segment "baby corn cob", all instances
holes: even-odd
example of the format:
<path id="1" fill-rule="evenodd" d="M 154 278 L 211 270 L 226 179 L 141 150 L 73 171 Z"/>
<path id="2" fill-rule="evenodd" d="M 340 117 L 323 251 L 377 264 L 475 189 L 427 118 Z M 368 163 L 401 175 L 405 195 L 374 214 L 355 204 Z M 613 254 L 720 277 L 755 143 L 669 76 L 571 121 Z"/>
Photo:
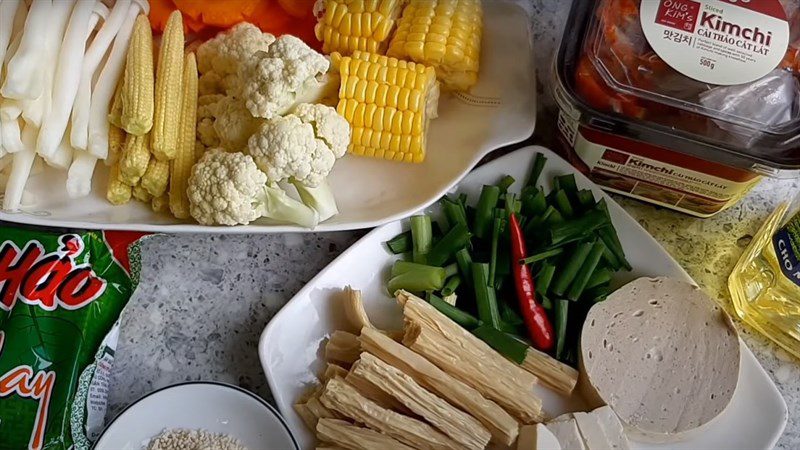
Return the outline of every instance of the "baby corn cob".
<path id="1" fill-rule="evenodd" d="M 383 54 L 386 50 L 388 39 L 401 12 L 405 0 L 380 0 L 362 1 L 340 0 L 324 0 L 324 13 L 315 28 L 316 37 L 323 42 L 323 52 L 327 53 L 338 52 L 348 55 L 357 50 Z"/>
<path id="2" fill-rule="evenodd" d="M 430 67 L 383 56 L 356 51 L 352 56 L 341 58 L 338 63 L 341 76 L 341 82 L 337 112 L 348 120 L 353 130 L 349 151 L 355 154 L 392 160 L 418 163 L 423 161 L 425 157 L 427 126 L 430 119 L 435 117 L 438 100 L 438 88 L 434 70 Z"/>
<path id="3" fill-rule="evenodd" d="M 115 205 L 119 205 L 124 204 L 130 201 L 132 193 L 131 186 L 121 181 L 119 177 L 120 176 L 119 169 L 119 163 L 114 163 L 110 169 L 107 190 L 106 197 L 109 202 Z"/>
<path id="4" fill-rule="evenodd" d="M 113 98 L 110 110 L 109 111 L 108 120 L 111 125 L 115 127 L 122 128 L 121 118 L 122 112 L 122 93 L 124 81 L 120 80 L 117 84 Z"/>
<path id="5" fill-rule="evenodd" d="M 148 167 L 151 155 L 149 146 L 150 136 L 148 134 L 140 136 L 127 135 L 120 161 L 120 180 L 132 186 L 138 184 L 141 178 L 145 173 Z"/>
<path id="6" fill-rule="evenodd" d="M 146 203 L 150 203 L 153 197 L 144 187 L 139 184 L 132 187 L 132 194 L 133 198 L 139 201 Z"/>
<path id="7" fill-rule="evenodd" d="M 169 212 L 169 195 L 165 193 L 165 194 L 157 197 L 153 197 L 151 201 L 151 206 L 154 212 Z"/>
<path id="8" fill-rule="evenodd" d="M 182 83 L 181 108 L 179 119 L 180 124 L 176 157 L 171 162 L 169 197 L 169 209 L 176 218 L 184 219 L 189 217 L 189 203 L 187 195 L 187 182 L 198 154 L 195 138 L 195 132 L 197 105 L 198 76 L 195 57 L 194 53 L 188 53 L 185 58 Z"/>
<path id="9" fill-rule="evenodd" d="M 137 19 L 128 50 L 121 94 L 121 117 L 120 122 L 123 129 L 130 134 L 141 135 L 149 132 L 153 125 L 154 103 L 154 80 L 152 31 L 147 16 L 141 14 Z"/>
<path id="10" fill-rule="evenodd" d="M 109 145 L 109 152 L 105 164 L 112 165 L 118 162 L 121 153 L 126 139 L 126 136 L 124 130 L 110 123 L 108 139 Z"/>
<path id="11" fill-rule="evenodd" d="M 482 8 L 480 0 L 411 0 L 398 22 L 397 30 L 390 43 L 387 55 L 432 66 L 436 69 L 437 75 L 447 90 L 466 91 L 477 83 L 479 67 L 482 27 Z"/>
<path id="12" fill-rule="evenodd" d="M 184 40 L 182 18 L 180 11 L 174 11 L 169 17 L 163 35 L 159 51 L 154 98 L 154 118 L 152 132 L 152 149 L 154 156 L 160 160 L 169 160 L 174 158 L 177 150 L 179 127 L 179 116 L 181 97 L 181 80 L 183 69 L 183 50 Z"/>
<path id="13" fill-rule="evenodd" d="M 166 192 L 169 180 L 170 162 L 168 161 L 160 161 L 155 158 L 150 158 L 147 169 L 139 182 L 149 193 L 155 197 L 160 196 Z"/>

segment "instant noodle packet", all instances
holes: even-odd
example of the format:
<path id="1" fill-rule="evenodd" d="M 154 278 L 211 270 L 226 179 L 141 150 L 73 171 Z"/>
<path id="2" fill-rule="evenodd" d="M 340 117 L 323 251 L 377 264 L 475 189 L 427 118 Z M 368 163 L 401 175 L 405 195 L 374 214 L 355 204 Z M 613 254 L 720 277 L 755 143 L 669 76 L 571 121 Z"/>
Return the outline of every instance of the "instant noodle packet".
<path id="1" fill-rule="evenodd" d="M 127 232 L 70 232 L 60 233 L 0 226 L 0 449 L 87 449 L 102 429 L 110 374 L 118 333 L 118 320 L 138 281 L 139 261 L 138 245 L 132 245 L 144 234 Z"/>

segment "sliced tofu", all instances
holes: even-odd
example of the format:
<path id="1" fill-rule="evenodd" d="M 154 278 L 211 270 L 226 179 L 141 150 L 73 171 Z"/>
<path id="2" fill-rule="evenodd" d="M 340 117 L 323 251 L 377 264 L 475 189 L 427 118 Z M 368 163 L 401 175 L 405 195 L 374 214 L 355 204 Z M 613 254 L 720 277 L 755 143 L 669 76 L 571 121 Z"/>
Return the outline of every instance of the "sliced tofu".
<path id="1" fill-rule="evenodd" d="M 739 379 L 740 347 L 737 332 L 730 318 L 717 303 L 696 286 L 670 278 L 640 278 L 615 291 L 608 299 L 593 306 L 588 314 L 581 333 L 580 389 L 593 406 L 609 405 L 618 416 L 629 436 L 652 442 L 671 442 L 687 439 L 698 433 L 728 407 Z"/>
<path id="2" fill-rule="evenodd" d="M 608 448 L 612 450 L 630 450 L 630 444 L 624 432 L 623 426 L 615 412 L 608 406 L 604 406 L 592 411 L 591 415 L 596 416 L 609 444 Z"/>
<path id="3" fill-rule="evenodd" d="M 534 425 L 527 425 L 520 428 L 519 436 L 517 446 L 517 450 L 563 450 L 556 436 L 543 424 L 536 424 Z"/>
<path id="4" fill-rule="evenodd" d="M 562 420 L 548 423 L 546 427 L 556 438 L 562 450 L 588 450 L 579 431 L 576 421 L 573 418 L 568 420 Z"/>
<path id="5" fill-rule="evenodd" d="M 576 412 L 573 416 L 585 445 L 590 450 L 595 450 L 610 449 L 610 444 L 599 422 L 599 417 L 592 413 Z"/>

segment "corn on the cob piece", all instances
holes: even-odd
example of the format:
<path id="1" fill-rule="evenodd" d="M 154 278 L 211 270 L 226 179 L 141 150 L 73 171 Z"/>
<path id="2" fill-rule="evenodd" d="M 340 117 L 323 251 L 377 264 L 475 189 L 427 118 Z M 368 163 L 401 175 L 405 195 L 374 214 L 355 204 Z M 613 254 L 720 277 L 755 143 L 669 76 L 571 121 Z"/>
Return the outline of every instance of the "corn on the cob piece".
<path id="1" fill-rule="evenodd" d="M 132 187 L 132 194 L 133 198 L 139 201 L 146 203 L 150 203 L 153 197 L 140 183 Z"/>
<path id="2" fill-rule="evenodd" d="M 146 15 L 140 15 L 136 21 L 126 59 L 126 64 L 123 77 L 123 85 L 121 93 L 121 117 L 120 122 L 123 129 L 130 134 L 141 135 L 149 132 L 153 125 L 154 103 L 154 80 L 152 32 L 149 21 Z"/>
<path id="3" fill-rule="evenodd" d="M 114 126 L 120 128 L 122 127 L 121 119 L 122 111 L 122 93 L 124 81 L 120 80 L 117 84 L 109 112 L 108 119 L 109 123 Z"/>
<path id="4" fill-rule="evenodd" d="M 425 155 L 428 121 L 435 117 L 438 100 L 438 88 L 434 70 L 423 65 L 378 55 L 356 51 L 349 57 L 342 57 L 339 63 L 341 82 L 337 112 L 348 120 L 352 128 L 352 138 L 349 151 L 355 154 L 392 160 L 418 163 L 424 161 Z"/>
<path id="5" fill-rule="evenodd" d="M 155 158 L 151 158 L 148 164 L 147 170 L 140 180 L 140 184 L 152 195 L 156 197 L 160 196 L 166 192 L 169 181 L 170 163 L 169 161 L 160 161 Z"/>
<path id="6" fill-rule="evenodd" d="M 436 69 L 437 75 L 447 90 L 466 91 L 477 83 L 479 67 L 482 29 L 483 23 L 481 0 L 411 0 L 398 21 L 397 30 L 390 43 L 387 55 L 432 66 Z"/>
<path id="7" fill-rule="evenodd" d="M 152 149 L 154 156 L 160 160 L 170 160 L 174 158 L 177 150 L 179 127 L 179 113 L 181 106 L 181 80 L 183 69 L 183 52 L 184 38 L 181 11 L 174 11 L 169 17 L 163 34 L 159 52 L 156 76 L 154 106 L 154 118 L 152 130 Z"/>
<path id="8" fill-rule="evenodd" d="M 388 39 L 395 27 L 395 23 L 401 12 L 405 0 L 381 0 L 363 1 L 341 0 L 324 0 L 324 14 L 319 20 L 315 28 L 316 38 L 323 42 L 323 53 L 339 52 L 348 55 L 357 50 L 383 54 L 386 50 L 388 43 Z"/>
<path id="9" fill-rule="evenodd" d="M 122 152 L 126 138 L 125 132 L 120 128 L 111 124 L 109 127 L 109 133 L 108 137 L 109 145 L 109 151 L 107 159 L 105 161 L 107 165 L 112 165 L 117 163 Z"/>
<path id="10" fill-rule="evenodd" d="M 169 209 L 176 218 L 184 219 L 189 217 L 189 203 L 187 195 L 187 182 L 191 173 L 192 167 L 201 152 L 198 148 L 195 137 L 197 106 L 198 77 L 195 57 L 194 53 L 188 53 L 185 58 L 182 82 L 181 109 L 179 116 L 179 132 L 176 158 L 171 161 L 169 200 Z M 204 150 L 203 145 L 198 146 Z"/>
<path id="11" fill-rule="evenodd" d="M 153 197 L 151 201 L 151 206 L 154 212 L 169 212 L 169 197 L 167 193 L 157 197 Z"/>
<path id="12" fill-rule="evenodd" d="M 120 180 L 132 186 L 138 183 L 147 170 L 151 156 L 149 143 L 150 139 L 149 133 L 141 136 L 127 135 L 120 161 Z"/>
<path id="13" fill-rule="evenodd" d="M 131 186 L 121 181 L 120 178 L 119 163 L 114 163 L 110 169 L 107 190 L 106 197 L 109 202 L 115 205 L 119 205 L 124 204 L 130 201 L 132 193 Z"/>

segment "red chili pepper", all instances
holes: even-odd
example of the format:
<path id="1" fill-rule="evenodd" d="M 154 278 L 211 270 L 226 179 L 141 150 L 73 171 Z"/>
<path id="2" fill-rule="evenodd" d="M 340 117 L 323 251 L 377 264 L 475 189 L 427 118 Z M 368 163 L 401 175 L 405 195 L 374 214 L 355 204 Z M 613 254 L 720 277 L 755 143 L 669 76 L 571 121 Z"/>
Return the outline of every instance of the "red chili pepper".
<path id="1" fill-rule="evenodd" d="M 512 213 L 509 221 L 510 227 L 512 264 L 515 284 L 520 307 L 527 330 L 535 348 L 544 351 L 549 351 L 554 347 L 555 339 L 552 325 L 543 306 L 536 300 L 535 287 L 530 268 L 524 264 L 520 264 L 520 260 L 526 257 L 526 247 L 524 237 L 516 215 Z"/>

